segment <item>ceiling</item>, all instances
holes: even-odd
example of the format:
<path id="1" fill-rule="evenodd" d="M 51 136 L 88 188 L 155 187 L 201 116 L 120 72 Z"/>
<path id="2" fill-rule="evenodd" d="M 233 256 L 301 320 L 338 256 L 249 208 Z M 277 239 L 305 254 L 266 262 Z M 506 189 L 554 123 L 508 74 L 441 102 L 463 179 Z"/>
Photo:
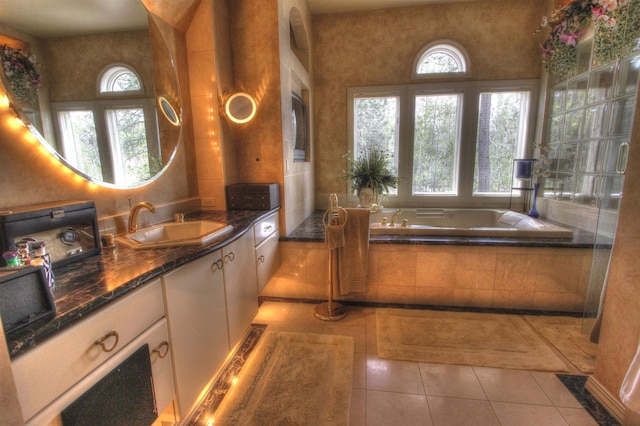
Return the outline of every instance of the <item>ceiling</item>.
<path id="1" fill-rule="evenodd" d="M 4 0 L 0 0 L 0 21 L 20 30 L 42 38 L 116 31 L 126 31 L 147 28 L 147 15 L 141 0 Z M 310 10 L 314 14 L 338 13 L 430 4 L 455 3 L 480 0 L 307 0 Z"/>
<path id="2" fill-rule="evenodd" d="M 478 0 L 307 0 L 310 9 L 312 14 L 339 13 L 368 10 L 382 9 L 398 7 L 414 6 L 432 4 L 461 3 L 461 2 L 480 1 Z"/>
<path id="3" fill-rule="evenodd" d="M 17 29 L 42 38 L 116 31 L 126 31 L 144 29 L 148 28 L 147 11 L 139 0 L 20 0 L 0 0 L 0 23 L 5 23 Z"/>

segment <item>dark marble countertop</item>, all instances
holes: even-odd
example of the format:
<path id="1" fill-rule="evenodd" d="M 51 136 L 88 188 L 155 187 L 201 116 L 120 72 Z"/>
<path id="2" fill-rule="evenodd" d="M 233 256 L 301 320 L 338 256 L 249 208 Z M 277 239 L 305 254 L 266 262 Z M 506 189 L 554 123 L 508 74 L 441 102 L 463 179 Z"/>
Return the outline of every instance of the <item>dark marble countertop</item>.
<path id="1" fill-rule="evenodd" d="M 395 235 L 370 235 L 370 244 L 420 244 L 443 245 L 504 246 L 535 247 L 593 248 L 595 237 L 593 233 L 577 228 L 570 227 L 561 223 L 545 220 L 547 222 L 573 230 L 573 239 L 535 238 L 501 238 L 479 237 L 449 236 L 417 236 Z M 285 237 L 281 237 L 279 241 L 318 242 L 324 242 L 325 231 L 322 221 L 324 210 L 316 210 L 295 229 L 295 230 Z"/>
<path id="2" fill-rule="evenodd" d="M 55 286 L 53 290 L 56 308 L 56 314 L 54 318 L 43 323 L 36 323 L 14 335 L 7 336 L 7 342 L 11 358 L 21 354 L 61 330 L 75 323 L 86 316 L 168 271 L 212 252 L 234 241 L 246 232 L 251 232 L 254 224 L 278 210 L 239 210 L 204 212 L 187 215 L 186 220 L 195 220 L 199 219 L 225 222 L 233 226 L 233 231 L 205 245 L 199 245 L 154 249 L 143 249 L 135 250 L 117 242 L 115 249 L 103 249 L 102 253 L 55 269 Z"/>

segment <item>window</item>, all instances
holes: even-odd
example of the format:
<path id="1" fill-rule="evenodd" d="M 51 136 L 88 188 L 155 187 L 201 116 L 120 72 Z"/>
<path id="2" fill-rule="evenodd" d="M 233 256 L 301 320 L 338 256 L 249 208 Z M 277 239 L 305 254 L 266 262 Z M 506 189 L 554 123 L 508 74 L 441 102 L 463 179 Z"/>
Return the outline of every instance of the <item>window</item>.
<path id="1" fill-rule="evenodd" d="M 399 115 L 400 109 L 399 104 L 400 98 L 396 95 L 385 95 L 375 96 L 368 97 L 358 97 L 354 99 L 354 147 L 355 159 L 369 150 L 376 149 L 386 153 L 396 169 L 398 164 L 399 124 Z M 397 193 L 394 188 L 392 194 Z"/>
<path id="2" fill-rule="evenodd" d="M 113 65 L 108 67 L 103 71 L 99 80 L 99 93 L 103 94 L 107 93 L 122 92 L 130 92 L 143 93 L 141 80 L 135 72 L 127 66 L 121 65 Z"/>
<path id="3" fill-rule="evenodd" d="M 443 194 L 456 195 L 458 190 L 456 169 L 459 162 L 460 127 L 462 95 L 458 94 L 421 94 L 414 96 L 415 112 L 413 131 L 413 154 L 412 195 Z"/>
<path id="4" fill-rule="evenodd" d="M 78 102 L 64 102 L 52 103 L 52 109 L 57 119 L 56 129 L 64 157 L 70 164 L 88 176 L 94 177 L 105 182 L 112 182 L 120 186 L 133 186 L 141 183 L 156 175 L 162 169 L 157 124 L 155 102 L 153 98 L 132 98 L 131 94 L 142 93 L 142 84 L 136 73 L 127 67 L 119 65 L 115 65 L 104 70 L 98 80 L 99 94 L 111 94 L 110 99 Z"/>
<path id="5" fill-rule="evenodd" d="M 413 68 L 413 78 L 438 77 L 438 76 L 456 74 L 463 76 L 469 75 L 468 62 L 466 53 L 462 47 L 456 43 L 451 41 L 438 41 L 425 46 L 417 56 Z"/>
<path id="6" fill-rule="evenodd" d="M 526 119 L 528 114 L 529 92 L 525 91 L 507 91 L 505 92 L 484 92 L 479 95 L 477 136 L 476 141 L 474 176 L 474 195 L 487 194 L 503 194 L 510 193 L 513 183 L 513 159 L 524 157 L 524 149 L 527 126 Z"/>
<path id="7" fill-rule="evenodd" d="M 397 191 L 388 195 L 388 202 L 395 205 L 416 206 L 474 205 L 509 202 L 513 185 L 513 159 L 524 157 L 531 142 L 534 104 L 538 81 L 434 83 L 386 87 L 349 88 L 348 92 L 349 102 L 349 138 L 351 155 L 356 156 L 366 148 L 381 148 L 391 156 L 401 179 Z M 354 194 L 349 194 L 349 201 L 356 201 Z"/>

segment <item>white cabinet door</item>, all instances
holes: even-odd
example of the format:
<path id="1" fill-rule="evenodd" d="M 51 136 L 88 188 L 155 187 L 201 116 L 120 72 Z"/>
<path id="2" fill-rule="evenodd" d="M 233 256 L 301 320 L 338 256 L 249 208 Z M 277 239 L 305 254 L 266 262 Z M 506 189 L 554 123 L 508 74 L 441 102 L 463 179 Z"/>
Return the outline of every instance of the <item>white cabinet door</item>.
<path id="1" fill-rule="evenodd" d="M 174 368 L 174 373 L 179 412 L 182 419 L 189 413 L 196 402 L 201 392 L 209 383 L 223 363 L 229 352 L 222 256 L 219 250 L 211 254 L 191 262 L 163 276 L 166 317 L 168 321 Z"/>
<path id="2" fill-rule="evenodd" d="M 233 349 L 242 337 L 258 311 L 257 281 L 256 274 L 254 250 L 254 238 L 252 233 L 247 232 L 240 238 L 227 246 L 223 247 L 224 271 L 227 306 L 227 313 L 229 332 L 229 347 Z"/>
<path id="3" fill-rule="evenodd" d="M 262 291 L 268 282 L 280 266 L 280 260 L 278 247 L 279 239 L 279 234 L 276 232 L 271 235 L 259 245 L 256 248 L 256 261 L 258 289 L 258 294 Z"/>

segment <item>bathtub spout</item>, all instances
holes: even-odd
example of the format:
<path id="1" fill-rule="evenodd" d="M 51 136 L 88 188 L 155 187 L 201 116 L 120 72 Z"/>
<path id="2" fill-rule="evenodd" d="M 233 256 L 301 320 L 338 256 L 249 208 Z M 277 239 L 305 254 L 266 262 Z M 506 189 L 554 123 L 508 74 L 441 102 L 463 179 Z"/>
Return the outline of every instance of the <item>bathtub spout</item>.
<path id="1" fill-rule="evenodd" d="M 394 227 L 397 219 L 397 216 L 401 214 L 402 213 L 402 209 L 400 208 L 398 208 L 394 214 L 392 216 L 390 220 L 390 227 Z"/>

